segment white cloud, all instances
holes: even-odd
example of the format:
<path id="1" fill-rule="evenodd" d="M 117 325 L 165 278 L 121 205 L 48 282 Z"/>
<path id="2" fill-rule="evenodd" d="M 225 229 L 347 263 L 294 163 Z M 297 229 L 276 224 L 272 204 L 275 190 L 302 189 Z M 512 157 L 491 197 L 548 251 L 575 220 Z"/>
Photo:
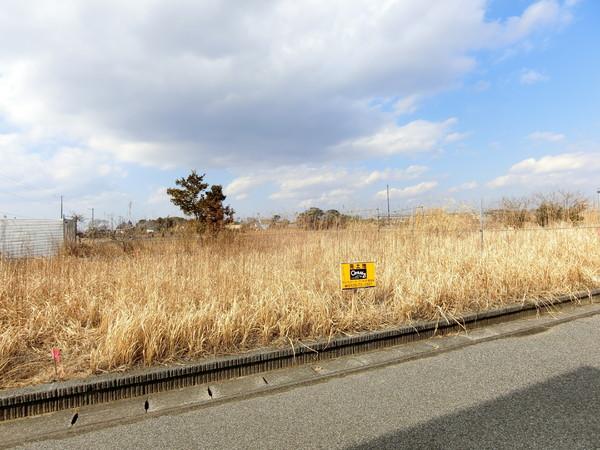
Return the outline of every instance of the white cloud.
<path id="1" fill-rule="evenodd" d="M 412 165 L 404 169 L 386 169 L 382 171 L 376 170 L 358 177 L 358 185 L 370 185 L 377 182 L 390 181 L 397 181 L 418 178 L 428 170 L 426 166 Z"/>
<path id="2" fill-rule="evenodd" d="M 505 22 L 504 35 L 507 42 L 514 42 L 521 39 L 542 28 L 557 25 L 563 25 L 571 20 L 571 14 L 568 7 L 562 7 L 557 0 L 540 0 L 532 4 L 524 11 L 522 15 L 510 18 Z"/>
<path id="3" fill-rule="evenodd" d="M 340 208 L 344 201 L 348 201 L 355 192 L 353 189 L 337 188 L 339 189 L 334 189 L 324 192 L 319 196 L 302 200 L 298 203 L 298 207 L 303 208 L 309 208 L 316 205 L 325 206 L 331 206 L 335 208 Z"/>
<path id="4" fill-rule="evenodd" d="M 599 161 L 596 154 L 570 153 L 556 155 L 546 156 L 539 159 L 529 158 L 522 161 L 512 166 L 510 170 L 515 173 L 528 173 L 543 174 L 555 172 L 561 172 L 580 169 L 590 165 L 597 166 Z"/>
<path id="5" fill-rule="evenodd" d="M 335 147 L 334 151 L 339 154 L 343 153 L 356 152 L 355 158 L 364 159 L 365 155 L 372 156 L 387 156 L 401 154 L 412 154 L 432 151 L 437 149 L 444 142 L 449 142 L 448 139 L 454 139 L 463 135 L 456 133 L 451 133 L 450 129 L 458 120 L 451 118 L 441 122 L 432 122 L 421 120 L 414 121 L 404 125 L 389 124 L 380 129 L 374 134 L 347 141 Z"/>
<path id="6" fill-rule="evenodd" d="M 479 185 L 476 181 L 469 181 L 453 187 L 449 189 L 449 192 L 453 193 L 462 191 L 466 191 L 475 189 L 480 186 Z"/>
<path id="7" fill-rule="evenodd" d="M 371 170 L 338 168 L 330 166 L 302 166 L 294 167 L 286 166 L 242 176 L 235 179 L 224 188 L 226 195 L 231 195 L 237 200 L 245 199 L 253 189 L 269 183 L 274 185 L 274 190 L 268 197 L 272 200 L 291 201 L 303 208 L 305 204 L 336 204 L 348 199 L 351 194 L 356 193 L 380 183 L 416 179 L 423 175 L 429 168 L 418 165 L 411 165 L 405 168 L 388 168 L 381 170 Z"/>
<path id="8" fill-rule="evenodd" d="M 159 187 L 152 192 L 147 199 L 147 203 L 153 205 L 169 203 L 170 199 L 167 193 L 167 187 Z"/>
<path id="9" fill-rule="evenodd" d="M 0 186 L 4 190 L 23 197 L 29 197 L 42 199 L 62 194 L 75 194 L 82 189 L 90 186 L 107 188 L 106 179 L 123 178 L 126 174 L 125 170 L 119 165 L 114 163 L 109 154 L 98 152 L 92 152 L 78 147 L 62 146 L 47 154 L 32 151 L 27 149 L 41 144 L 38 140 L 30 136 L 14 133 L 12 134 L 0 134 Z"/>
<path id="10" fill-rule="evenodd" d="M 453 143 L 461 141 L 467 138 L 469 134 L 469 133 L 454 132 L 449 134 L 444 138 L 444 142 L 449 143 Z"/>
<path id="11" fill-rule="evenodd" d="M 520 15 L 504 20 L 487 21 L 485 0 L 447 0 L 443 2 L 346 0 L 315 2 L 288 0 L 235 4 L 220 0 L 199 2 L 89 1 L 66 0 L 51 6 L 45 1 L 5 0 L 0 11 L 0 27 L 7 38 L 0 43 L 0 116 L 4 121 L 51 144 L 64 141 L 91 152 L 111 152 L 120 160 L 165 167 L 196 165 L 210 166 L 272 166 L 310 161 L 321 162 L 332 156 L 323 150 L 345 142 L 363 141 L 372 148 L 388 147 L 384 152 L 426 151 L 432 144 L 428 139 L 411 141 L 395 125 L 381 127 L 390 118 L 369 105 L 377 97 L 395 103 L 394 115 L 414 111 L 417 99 L 446 89 L 475 67 L 474 50 L 505 48 L 545 30 L 552 30 L 568 21 L 569 9 L 553 0 L 536 1 Z M 411 127 L 424 127 L 431 123 L 417 120 Z"/>
<path id="12" fill-rule="evenodd" d="M 546 81 L 550 78 L 544 74 L 534 70 L 530 69 L 523 69 L 520 76 L 520 83 L 526 85 L 530 85 L 538 83 L 544 81 Z"/>
<path id="13" fill-rule="evenodd" d="M 531 140 L 536 141 L 548 142 L 552 143 L 564 141 L 565 135 L 563 134 L 545 131 L 537 131 L 532 133 L 527 137 Z"/>
<path id="14" fill-rule="evenodd" d="M 128 206 L 131 198 L 127 193 L 116 190 L 107 190 L 105 191 L 99 191 L 92 194 L 86 194 L 74 198 L 68 197 L 65 200 L 65 211 L 67 214 L 76 213 L 83 214 L 87 219 L 91 219 L 91 208 L 93 207 L 95 211 L 95 219 L 100 220 L 110 220 L 111 215 L 114 220 L 119 218 L 112 213 L 119 211 L 123 218 L 128 212 Z M 135 212 L 138 204 L 133 204 L 133 216 L 136 216 Z M 106 211 L 111 211 L 110 215 Z"/>
<path id="15" fill-rule="evenodd" d="M 491 86 L 491 82 L 490 82 L 486 80 L 479 80 L 474 86 L 475 91 L 480 92 L 488 91 Z"/>
<path id="16" fill-rule="evenodd" d="M 410 95 L 406 97 L 401 99 L 400 99 L 394 103 L 394 114 L 399 115 L 413 113 L 417 110 L 417 104 L 419 100 L 419 95 Z"/>
<path id="17" fill-rule="evenodd" d="M 270 177 L 264 173 L 260 175 L 244 176 L 236 178 L 225 187 L 224 192 L 227 196 L 233 196 L 234 199 L 239 200 L 245 199 L 247 197 L 250 190 L 269 181 Z"/>
<path id="18" fill-rule="evenodd" d="M 600 170 L 600 153 L 567 153 L 545 156 L 538 159 L 530 158 L 521 161 L 510 168 L 507 174 L 496 178 L 487 185 L 494 188 L 504 187 L 511 185 L 546 185 L 559 183 L 566 184 L 572 183 L 575 177 L 585 174 L 591 174 Z"/>
<path id="19" fill-rule="evenodd" d="M 403 188 L 390 188 L 389 193 L 391 199 L 397 199 L 412 198 L 417 197 L 432 190 L 436 188 L 438 184 L 436 181 L 430 181 L 424 182 Z M 387 189 L 376 192 L 376 197 L 380 199 L 385 199 L 387 196 Z"/>
<path id="20" fill-rule="evenodd" d="M 62 193 L 82 199 L 90 192 L 109 193 L 98 200 L 113 208 L 108 198 L 120 199 L 126 163 L 164 168 L 197 167 L 207 170 L 222 167 L 251 176 L 229 186 L 232 198 L 242 200 L 255 187 L 272 182 L 277 196 L 299 202 L 308 199 L 331 199 L 345 195 L 343 190 L 378 189 L 377 183 L 405 179 L 395 168 L 377 171 L 342 168 L 351 164 L 336 150 L 346 145 L 356 158 L 430 152 L 464 137 L 452 121 L 406 120 L 398 126 L 399 116 L 416 113 L 419 101 L 460 84 L 477 66 L 477 59 L 486 52 L 501 52 L 527 43 L 533 45 L 568 22 L 571 13 L 565 3 L 549 0 L 534 1 L 520 16 L 491 20 L 486 0 L 391 0 L 377 3 L 369 0 L 333 0 L 325 2 L 289 0 L 242 2 L 234 7 L 224 0 L 165 2 L 104 0 L 47 2 L 42 0 L 4 0 L 0 9 L 0 31 L 11 38 L 0 40 L 0 121 L 3 130 L 11 130 L 17 143 L 0 147 L 0 182 L 11 180 L 6 191 L 27 198 L 47 199 Z M 137 203 L 153 205 L 151 191 L 153 184 Z M 291 168 L 277 177 L 270 173 L 281 167 Z"/>

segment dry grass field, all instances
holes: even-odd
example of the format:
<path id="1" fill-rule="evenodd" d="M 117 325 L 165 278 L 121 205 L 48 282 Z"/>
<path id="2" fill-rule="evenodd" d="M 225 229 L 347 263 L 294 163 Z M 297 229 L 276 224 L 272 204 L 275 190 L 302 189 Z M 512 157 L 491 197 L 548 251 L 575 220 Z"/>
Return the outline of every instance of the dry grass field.
<path id="1" fill-rule="evenodd" d="M 134 366 L 181 361 L 316 338 L 392 326 L 423 319 L 452 318 L 466 312 L 494 307 L 517 300 L 543 298 L 600 286 L 600 238 L 596 229 L 495 231 L 486 234 L 483 252 L 478 231 L 464 231 L 475 224 L 441 216 L 435 221 L 403 227 L 378 229 L 375 225 L 362 225 L 338 231 L 307 231 L 288 229 L 259 232 L 225 233 L 214 239 L 153 240 L 124 245 L 114 242 L 90 244 L 76 252 L 50 259 L 0 260 L 0 388 L 48 381 L 55 377 L 49 349 L 60 346 L 67 378 L 126 369 Z M 339 290 L 339 262 L 370 259 L 377 263 L 378 287 L 353 293 Z"/>

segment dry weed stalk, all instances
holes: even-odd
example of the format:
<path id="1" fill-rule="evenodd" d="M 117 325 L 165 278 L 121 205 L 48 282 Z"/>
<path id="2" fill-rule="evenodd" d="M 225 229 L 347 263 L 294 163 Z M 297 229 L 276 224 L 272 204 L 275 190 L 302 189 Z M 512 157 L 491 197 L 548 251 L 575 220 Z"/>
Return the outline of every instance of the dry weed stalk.
<path id="1" fill-rule="evenodd" d="M 600 237 L 594 229 L 568 230 L 505 231 L 486 234 L 484 251 L 480 247 L 480 238 L 477 232 L 455 232 L 453 219 L 440 214 L 437 221 L 429 220 L 402 228 L 379 229 L 374 224 L 335 231 L 276 230 L 264 232 L 225 234 L 215 239 L 156 240 L 152 242 L 136 242 L 126 248 L 114 243 L 93 243 L 77 254 L 65 254 L 55 258 L 0 262 L 0 388 L 51 380 L 54 368 L 48 354 L 50 347 L 61 347 L 67 376 L 74 377 L 104 371 L 123 370 L 139 364 L 166 363 L 272 345 L 285 345 L 292 341 L 386 327 L 421 319 L 431 319 L 499 306 L 517 299 L 547 298 L 600 285 Z M 338 263 L 352 260 L 375 260 L 378 268 L 378 288 L 358 292 L 354 299 L 339 290 Z"/>

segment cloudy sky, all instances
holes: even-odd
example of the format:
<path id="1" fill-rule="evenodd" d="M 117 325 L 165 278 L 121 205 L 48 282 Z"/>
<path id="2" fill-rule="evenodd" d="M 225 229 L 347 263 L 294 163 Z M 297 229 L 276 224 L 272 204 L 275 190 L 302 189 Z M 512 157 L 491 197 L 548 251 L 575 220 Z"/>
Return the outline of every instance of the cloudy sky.
<path id="1" fill-rule="evenodd" d="M 600 183 L 600 65 L 598 58 L 600 3 L 592 0 L 380 0 L 309 0 L 69 1 L 0 0 L 0 215 L 42 218 L 58 217 L 60 194 L 65 196 L 65 211 L 88 214 L 93 206 L 97 217 L 125 216 L 132 201 L 134 218 L 178 214 L 163 191 L 192 169 L 207 173 L 207 182 L 222 184 L 238 216 L 290 214 L 310 206 L 348 210 L 383 207 L 388 183 L 393 210 L 418 205 L 453 205 L 560 188 L 578 190 L 591 198 Z"/>

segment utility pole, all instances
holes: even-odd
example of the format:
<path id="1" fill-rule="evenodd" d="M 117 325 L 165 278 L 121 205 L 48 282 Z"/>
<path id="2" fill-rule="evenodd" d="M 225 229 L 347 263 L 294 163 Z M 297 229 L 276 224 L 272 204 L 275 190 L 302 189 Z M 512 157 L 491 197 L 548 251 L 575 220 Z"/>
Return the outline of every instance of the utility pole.
<path id="1" fill-rule="evenodd" d="M 64 219 L 63 208 L 63 195 L 61 195 L 60 198 L 60 218 L 63 219 Z"/>
<path id="2" fill-rule="evenodd" d="M 91 221 L 90 228 L 93 229 L 94 227 L 94 208 L 89 208 L 87 209 L 91 209 Z"/>
<path id="3" fill-rule="evenodd" d="M 387 210 L 388 222 L 388 226 L 390 223 L 390 218 L 391 220 L 390 213 L 390 206 L 389 189 L 389 184 L 386 185 L 387 195 Z"/>

